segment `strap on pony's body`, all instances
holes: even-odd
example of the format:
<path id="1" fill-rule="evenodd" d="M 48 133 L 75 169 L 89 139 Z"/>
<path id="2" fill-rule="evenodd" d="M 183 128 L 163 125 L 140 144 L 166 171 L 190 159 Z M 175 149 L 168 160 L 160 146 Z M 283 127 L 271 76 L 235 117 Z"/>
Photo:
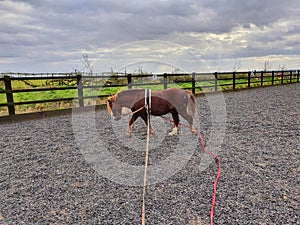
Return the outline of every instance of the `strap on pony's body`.
<path id="1" fill-rule="evenodd" d="M 151 90 L 149 89 L 145 89 L 145 104 L 148 117 L 150 116 L 151 112 Z"/>

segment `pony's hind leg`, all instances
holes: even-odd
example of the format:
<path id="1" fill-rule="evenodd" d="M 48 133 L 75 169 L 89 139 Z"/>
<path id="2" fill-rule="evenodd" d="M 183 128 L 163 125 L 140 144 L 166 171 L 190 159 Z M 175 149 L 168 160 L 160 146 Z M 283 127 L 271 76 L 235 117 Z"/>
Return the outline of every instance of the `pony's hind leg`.
<path id="1" fill-rule="evenodd" d="M 196 134 L 197 133 L 197 129 L 193 126 L 195 125 L 190 125 L 190 129 L 191 133 Z"/>
<path id="2" fill-rule="evenodd" d="M 193 133 L 197 133 L 197 130 L 194 126 L 194 118 L 192 116 L 188 115 L 189 118 L 187 120 L 190 126 L 190 131 Z"/>
<path id="3" fill-rule="evenodd" d="M 194 126 L 194 122 L 196 110 L 196 101 L 194 96 L 190 94 L 187 106 L 184 114 L 187 114 L 182 116 L 188 121 L 188 122 L 190 126 L 190 131 L 193 133 L 197 133 L 197 129 Z"/>
<path id="4" fill-rule="evenodd" d="M 177 135 L 178 133 L 179 117 L 178 113 L 176 109 L 175 109 L 170 112 L 172 115 L 174 123 L 174 126 L 172 130 L 169 134 L 170 136 Z"/>
<path id="5" fill-rule="evenodd" d="M 194 118 L 190 115 L 187 113 L 182 113 L 181 116 L 188 122 L 190 127 L 190 131 L 193 133 L 197 133 L 197 130 L 194 126 Z"/>

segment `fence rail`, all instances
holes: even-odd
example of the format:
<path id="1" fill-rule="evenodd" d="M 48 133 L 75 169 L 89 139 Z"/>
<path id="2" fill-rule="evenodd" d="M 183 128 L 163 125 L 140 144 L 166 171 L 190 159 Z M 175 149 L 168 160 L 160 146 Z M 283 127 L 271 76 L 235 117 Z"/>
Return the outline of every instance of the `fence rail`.
<path id="1" fill-rule="evenodd" d="M 104 74 L 89 74 L 67 73 L 42 73 L 38 74 L 26 73 L 0 73 L 0 109 L 6 106 L 9 117 L 16 114 L 16 106 L 35 104 L 41 104 L 57 102 L 77 102 L 77 107 L 84 107 L 87 100 L 96 99 L 106 99 L 112 92 L 124 87 L 130 89 L 136 87 L 150 87 L 156 89 L 165 89 L 175 86 L 179 86 L 184 89 L 190 90 L 194 93 L 229 90 L 234 90 L 243 88 L 247 88 L 299 82 L 299 70 L 290 70 L 286 71 L 257 71 L 235 72 L 196 73 L 168 74 L 134 74 L 116 73 L 112 74 L 108 73 Z M 47 96 L 47 99 L 21 100 L 16 100 L 15 96 L 21 93 L 57 92 L 58 91 L 73 91 L 70 97 L 70 92 L 63 97 L 54 97 Z M 24 82 L 30 88 L 17 88 L 13 86 L 17 82 Z M 29 82 L 45 82 L 41 85 L 34 84 Z"/>

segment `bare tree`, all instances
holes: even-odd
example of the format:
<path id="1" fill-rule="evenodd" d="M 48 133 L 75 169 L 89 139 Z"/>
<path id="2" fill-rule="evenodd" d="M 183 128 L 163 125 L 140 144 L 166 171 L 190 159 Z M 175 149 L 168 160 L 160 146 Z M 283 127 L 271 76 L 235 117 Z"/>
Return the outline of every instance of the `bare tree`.
<path id="1" fill-rule="evenodd" d="M 271 70 L 272 64 L 270 61 L 270 59 L 268 59 L 264 61 L 264 69 L 263 67 L 264 71 L 268 71 Z"/>
<path id="2" fill-rule="evenodd" d="M 281 65 L 280 63 L 278 67 L 279 73 L 278 71 L 277 75 L 279 79 L 283 79 L 284 70 L 287 70 L 287 66 L 284 64 Z"/>
<path id="3" fill-rule="evenodd" d="M 223 64 L 219 64 L 217 67 L 217 72 L 221 72 L 223 66 L 221 65 Z"/>
<path id="4" fill-rule="evenodd" d="M 239 59 L 238 58 L 233 67 L 233 72 L 237 72 L 241 67 L 241 60 Z"/>
<path id="5" fill-rule="evenodd" d="M 287 70 L 287 65 L 285 64 L 281 64 L 283 65 L 279 64 L 278 69 L 280 71 Z"/>
<path id="6" fill-rule="evenodd" d="M 180 69 L 176 67 L 177 68 L 173 68 L 175 69 L 171 71 L 173 72 L 171 73 L 175 74 L 180 72 Z"/>
<path id="7" fill-rule="evenodd" d="M 86 72 L 87 73 L 90 75 L 94 74 L 93 73 L 93 70 L 92 63 L 87 54 L 84 54 L 82 55 L 83 59 L 83 68 Z"/>

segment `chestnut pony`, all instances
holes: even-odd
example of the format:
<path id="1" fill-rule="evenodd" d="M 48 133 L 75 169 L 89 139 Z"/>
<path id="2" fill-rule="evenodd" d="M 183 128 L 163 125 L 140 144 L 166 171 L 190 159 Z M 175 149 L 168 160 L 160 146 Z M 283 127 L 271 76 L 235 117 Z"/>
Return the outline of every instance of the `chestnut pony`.
<path id="1" fill-rule="evenodd" d="M 161 116 L 171 112 L 173 118 L 174 124 L 173 130 L 168 135 L 177 135 L 178 131 L 179 119 L 179 114 L 189 123 L 191 132 L 195 134 L 196 130 L 194 127 L 194 118 L 196 110 L 196 103 L 194 95 L 190 92 L 177 88 L 171 88 L 166 90 L 158 91 L 151 91 L 151 115 L 156 116 Z M 148 126 L 147 113 L 145 103 L 145 89 L 130 89 L 128 90 L 122 91 L 108 98 L 107 103 L 107 109 L 109 113 L 110 113 L 114 120 L 120 120 L 122 115 L 122 107 L 130 108 L 132 112 L 132 116 L 129 122 L 128 130 L 128 134 L 130 135 L 133 124 L 138 117 L 141 117 L 145 122 Z M 150 133 L 154 135 L 154 131 L 151 127 L 150 123 Z"/>

